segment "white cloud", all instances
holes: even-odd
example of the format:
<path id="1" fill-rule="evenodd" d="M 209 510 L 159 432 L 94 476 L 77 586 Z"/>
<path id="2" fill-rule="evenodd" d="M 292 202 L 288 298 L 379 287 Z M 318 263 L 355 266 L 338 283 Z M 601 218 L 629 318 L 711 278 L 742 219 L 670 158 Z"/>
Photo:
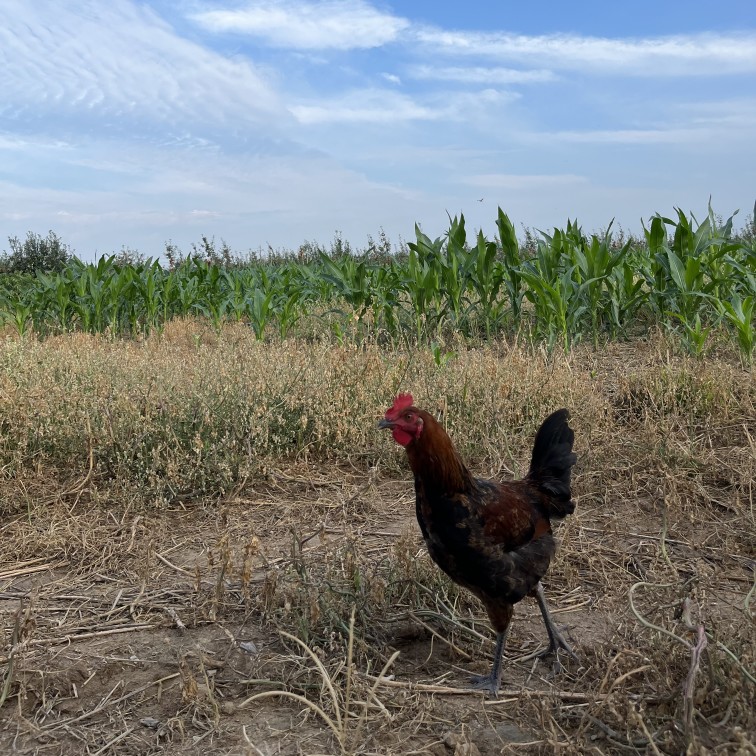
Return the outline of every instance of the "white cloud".
<path id="1" fill-rule="evenodd" d="M 400 85 L 401 81 L 400 77 L 394 74 L 385 72 L 381 74 L 383 78 L 393 84 Z"/>
<path id="2" fill-rule="evenodd" d="M 271 87 L 257 69 L 247 61 L 226 58 L 177 35 L 171 27 L 149 8 L 122 0 L 105 3 L 87 0 L 74 4 L 45 0 L 29 3 L 24 0 L 6 0 L 0 32 L 0 113 L 13 120 L 26 120 L 30 115 L 44 121 L 51 112 L 67 117 L 106 117 L 110 128 L 117 131 L 124 121 L 165 122 L 179 126 L 190 118 L 193 123 L 228 123 L 249 124 L 273 113 L 285 113 Z"/>
<path id="3" fill-rule="evenodd" d="M 374 124 L 386 124 L 413 121 L 428 121 L 442 119 L 460 121 L 469 119 L 473 111 L 480 112 L 500 108 L 520 98 L 519 94 L 490 88 L 460 93 L 451 98 L 444 92 L 427 95 L 425 104 L 416 101 L 407 95 L 388 89 L 371 88 L 351 91 L 330 99 L 299 103 L 290 107 L 290 111 L 301 124 L 333 123 Z"/>
<path id="4" fill-rule="evenodd" d="M 12 152 L 23 152 L 33 150 L 38 152 L 51 150 L 53 151 L 64 150 L 69 146 L 61 140 L 55 140 L 35 138 L 24 138 L 8 133 L 0 133 L 0 150 Z"/>
<path id="5" fill-rule="evenodd" d="M 155 146 L 95 141 L 75 149 L 94 160 L 119 152 L 129 164 L 137 163 L 142 169 L 126 187 L 110 184 L 100 188 L 49 187 L 39 184 L 29 186 L 0 178 L 0 219 L 4 234 L 24 236 L 28 229 L 53 229 L 83 257 L 119 249 L 124 244 L 151 255 L 160 254 L 169 238 L 183 249 L 202 234 L 226 239 L 234 249 L 242 250 L 269 243 L 291 249 L 306 239 L 328 242 L 337 229 L 354 243 L 363 244 L 368 233 L 376 234 L 383 224 L 395 239 L 398 233 L 411 232 L 415 220 L 433 212 L 443 221 L 443 211 L 420 191 L 405 190 L 369 178 L 321 156 L 218 155 L 198 154 L 192 150 L 163 150 Z M 51 165 L 52 172 L 68 172 L 72 163 L 67 156 Z"/>
<path id="6" fill-rule="evenodd" d="M 417 120 L 435 120 L 443 115 L 442 111 L 418 104 L 409 97 L 391 90 L 369 89 L 352 91 L 341 97 L 325 101 L 294 105 L 290 109 L 294 116 L 303 124 L 310 124 L 336 122 L 366 123 L 387 123 Z"/>
<path id="7" fill-rule="evenodd" d="M 642 128 L 628 128 L 543 131 L 531 131 L 519 133 L 518 138 L 522 142 L 539 145 L 558 143 L 600 145 L 639 145 L 706 146 L 708 151 L 732 148 L 743 143 L 752 142 L 754 129 L 756 129 L 756 100 L 745 98 L 727 100 L 672 102 L 655 108 L 652 116 L 648 115 L 649 126 Z"/>
<path id="8" fill-rule="evenodd" d="M 418 41 L 438 53 L 489 57 L 500 60 L 512 60 L 530 64 L 534 60 L 549 67 L 580 70 L 596 74 L 622 73 L 635 75 L 668 76 L 700 76 L 756 72 L 756 36 L 753 32 L 724 34 L 706 33 L 632 39 L 619 39 L 559 34 L 534 36 L 497 33 L 445 31 L 433 28 L 423 28 L 416 31 Z"/>
<path id="9" fill-rule="evenodd" d="M 534 83 L 552 81 L 556 78 L 552 71 L 543 69 L 524 70 L 500 67 L 450 67 L 421 65 L 411 69 L 410 73 L 414 78 L 453 81 L 464 83 L 493 84 L 502 85 Z"/>
<path id="10" fill-rule="evenodd" d="M 543 136 L 547 139 L 573 143 L 634 144 L 671 144 L 685 142 L 702 138 L 704 136 L 708 138 L 708 134 L 704 135 L 700 130 L 675 128 L 668 129 L 628 129 L 606 130 L 568 131 L 551 132 Z"/>
<path id="11" fill-rule="evenodd" d="M 691 102 L 679 103 L 670 108 L 673 113 L 681 118 L 694 124 L 702 124 L 725 127 L 729 126 L 756 129 L 756 98 L 737 98 L 711 101 L 698 100 Z"/>
<path id="12" fill-rule="evenodd" d="M 349 49 L 378 47 L 395 40 L 410 24 L 406 19 L 380 11 L 363 0 L 324 0 L 315 3 L 298 0 L 285 0 L 277 2 L 266 0 L 262 2 L 251 2 L 237 10 L 214 10 L 193 14 L 192 18 L 206 28 L 216 32 L 234 32 L 263 38 L 272 46 L 299 49 Z"/>
<path id="13" fill-rule="evenodd" d="M 584 176 L 572 174 L 544 174 L 540 175 L 516 174 L 497 174 L 484 174 L 472 175 L 460 178 L 461 183 L 482 189 L 535 189 L 539 188 L 567 186 L 586 183 L 588 179 Z"/>
<path id="14" fill-rule="evenodd" d="M 562 131 L 525 135 L 525 140 L 543 142 L 561 142 L 579 144 L 610 144 L 653 145 L 657 144 L 686 145 L 697 143 L 708 143 L 714 140 L 733 137 L 737 134 L 731 130 L 705 127 L 670 127 L 668 128 L 568 131 Z"/>

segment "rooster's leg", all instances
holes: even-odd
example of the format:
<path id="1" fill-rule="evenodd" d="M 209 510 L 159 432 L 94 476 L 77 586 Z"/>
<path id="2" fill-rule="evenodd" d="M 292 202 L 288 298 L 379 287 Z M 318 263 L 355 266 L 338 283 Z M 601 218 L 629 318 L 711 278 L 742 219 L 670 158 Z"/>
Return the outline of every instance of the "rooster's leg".
<path id="1" fill-rule="evenodd" d="M 501 664 L 503 651 L 507 634 L 507 630 L 497 633 L 497 639 L 492 668 L 490 674 L 482 676 L 474 676 L 471 681 L 474 688 L 489 692 L 494 699 L 497 696 L 500 683 L 501 673 Z"/>
<path id="2" fill-rule="evenodd" d="M 574 661 L 579 661 L 575 653 L 556 627 L 545 599 L 544 591 L 540 582 L 536 586 L 535 596 L 538 602 L 546 628 L 549 639 L 549 646 L 547 650 L 538 655 L 543 656 L 553 653 L 555 654 L 557 667 L 559 667 L 559 651 L 563 649 Z"/>

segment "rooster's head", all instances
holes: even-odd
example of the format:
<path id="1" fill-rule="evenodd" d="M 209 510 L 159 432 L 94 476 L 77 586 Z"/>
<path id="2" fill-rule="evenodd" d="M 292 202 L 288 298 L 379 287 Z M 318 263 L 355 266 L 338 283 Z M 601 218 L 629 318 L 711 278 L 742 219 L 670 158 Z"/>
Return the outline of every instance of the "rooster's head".
<path id="1" fill-rule="evenodd" d="M 412 394 L 398 394 L 391 407 L 386 412 L 384 418 L 378 422 L 378 428 L 391 428 L 394 440 L 400 445 L 405 447 L 420 437 L 423 431 L 424 422 L 419 409 L 414 406 Z"/>

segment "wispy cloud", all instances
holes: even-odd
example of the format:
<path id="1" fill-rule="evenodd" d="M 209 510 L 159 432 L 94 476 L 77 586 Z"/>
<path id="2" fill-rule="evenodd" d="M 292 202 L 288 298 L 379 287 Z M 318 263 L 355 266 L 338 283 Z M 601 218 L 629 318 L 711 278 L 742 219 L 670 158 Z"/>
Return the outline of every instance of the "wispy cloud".
<path id="1" fill-rule="evenodd" d="M 461 183 L 482 189 L 536 189 L 541 188 L 567 186 L 588 183 L 587 177 L 574 174 L 514 174 L 493 173 L 487 174 L 469 175 L 460 179 Z"/>
<path id="2" fill-rule="evenodd" d="M 691 102 L 681 102 L 673 106 L 671 110 L 677 117 L 696 124 L 712 125 L 725 127 L 732 126 L 756 130 L 756 98 L 749 98 L 719 99 L 707 101 L 698 100 Z"/>
<path id="3" fill-rule="evenodd" d="M 331 123 L 378 124 L 388 124 L 415 121 L 429 121 L 441 119 L 448 121 L 467 121 L 473 112 L 480 116 L 497 110 L 520 98 L 519 93 L 491 88 L 466 91 L 449 98 L 448 93 L 442 92 L 427 95 L 420 101 L 393 89 L 368 88 L 351 90 L 335 97 L 292 105 L 289 110 L 301 124 Z"/>
<path id="4" fill-rule="evenodd" d="M 4 4 L 4 19 L 0 29 L 0 112 L 6 119 L 23 120 L 43 114 L 45 119 L 56 113 L 58 117 L 107 118 L 109 127 L 117 131 L 123 121 L 177 124 L 191 117 L 193 123 L 253 123 L 274 113 L 285 114 L 274 91 L 253 64 L 246 60 L 227 58 L 180 36 L 153 11 L 143 5 L 120 0 L 105 4 L 95 0 L 84 0 L 75 6 L 48 0 L 28 3 L 23 0 L 10 0 Z"/>
<path id="5" fill-rule="evenodd" d="M 543 142 L 559 142 L 577 144 L 602 144 L 649 145 L 681 145 L 704 144 L 726 140 L 733 142 L 745 137 L 751 140 L 756 123 L 754 118 L 749 119 L 731 114 L 731 115 L 692 118 L 687 121 L 688 125 L 672 125 L 657 128 L 585 130 L 567 130 L 542 133 L 532 132 L 523 135 L 524 141 Z"/>
<path id="6" fill-rule="evenodd" d="M 753 32 L 725 34 L 697 34 L 629 39 L 619 39 L 561 34 L 549 35 L 517 35 L 503 32 L 497 33 L 450 31 L 433 28 L 419 28 L 416 32 L 418 42 L 434 50 L 436 54 L 451 54 L 492 58 L 497 60 L 530 63 L 534 60 L 555 69 L 575 69 L 598 75 L 619 74 L 662 76 L 713 76 L 736 73 L 751 73 L 756 71 L 756 36 Z"/>
<path id="7" fill-rule="evenodd" d="M 418 205 L 423 204 L 418 194 L 375 181 L 319 155 L 278 156 L 243 154 L 198 154 L 192 151 L 167 151 L 153 145 L 141 145 L 97 139 L 76 148 L 54 167 L 57 171 L 69 174 L 72 166 L 91 162 L 95 165 L 109 164 L 108 172 L 128 173 L 136 166 L 125 191 L 123 184 L 80 188 L 64 183 L 59 187 L 36 184 L 26 186 L 0 178 L 0 220 L 2 232 L 23 234 L 25 228 L 55 229 L 82 254 L 117 249 L 123 244 L 138 244 L 144 253 L 155 254 L 163 252 L 163 244 L 169 237 L 181 246 L 199 238 L 200 233 L 221 235 L 238 249 L 265 243 L 293 245 L 307 238 L 328 239 L 338 229 L 348 238 L 364 240 L 367 232 L 378 232 L 382 218 L 400 218 L 399 228 L 411 228 Z M 375 220 L 369 222 L 353 209 L 370 206 L 375 208 Z M 29 153 L 28 169 L 38 173 L 40 159 Z M 121 155 L 121 165 L 114 164 L 113 153 Z M 95 246 L 90 240 L 100 238 Z"/>
<path id="8" fill-rule="evenodd" d="M 419 104 L 408 96 L 391 90 L 379 89 L 367 89 L 349 92 L 342 96 L 323 101 L 294 105 L 290 109 L 297 120 L 304 124 L 340 122 L 355 123 L 388 123 L 417 120 L 431 120 L 439 118 L 444 114 L 442 110 Z"/>
<path id="9" fill-rule="evenodd" d="M 417 79 L 451 81 L 463 83 L 471 83 L 501 85 L 522 84 L 552 81 L 557 77 L 551 70 L 539 69 L 526 70 L 500 67 L 483 67 L 479 66 L 463 67 L 457 67 L 421 65 L 410 68 L 410 75 Z"/>
<path id="10" fill-rule="evenodd" d="M 68 145 L 63 141 L 55 139 L 47 139 L 20 137 L 10 133 L 0 133 L 0 150 L 11 152 L 24 152 L 32 150 L 36 152 L 47 151 L 56 151 L 65 150 Z"/>
<path id="11" fill-rule="evenodd" d="M 406 19 L 379 10 L 363 0 L 322 0 L 318 2 L 304 2 L 300 0 L 286 0 L 275 2 L 249 2 L 244 7 L 233 10 L 213 10 L 193 14 L 191 18 L 206 28 L 215 32 L 231 32 L 250 35 L 263 39 L 272 46 L 306 50 L 374 48 L 393 41 L 410 24 Z"/>
<path id="12" fill-rule="evenodd" d="M 705 138 L 710 138 L 711 134 L 700 129 L 682 128 L 670 128 L 666 129 L 633 129 L 566 131 L 551 132 L 540 136 L 550 141 L 557 141 L 573 143 L 598 144 L 677 144 L 699 140 Z"/>

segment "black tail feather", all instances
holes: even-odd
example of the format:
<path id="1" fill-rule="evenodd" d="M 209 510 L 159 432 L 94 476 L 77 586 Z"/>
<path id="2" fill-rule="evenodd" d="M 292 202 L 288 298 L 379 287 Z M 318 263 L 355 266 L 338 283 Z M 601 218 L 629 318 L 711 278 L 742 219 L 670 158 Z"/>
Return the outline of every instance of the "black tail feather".
<path id="1" fill-rule="evenodd" d="M 572 449 L 574 441 L 574 431 L 568 426 L 569 414 L 568 409 L 560 409 L 548 416 L 541 426 L 536 435 L 528 478 L 548 495 L 548 513 L 550 517 L 559 518 L 572 513 L 576 507 L 571 499 L 571 469 L 578 459 Z"/>

